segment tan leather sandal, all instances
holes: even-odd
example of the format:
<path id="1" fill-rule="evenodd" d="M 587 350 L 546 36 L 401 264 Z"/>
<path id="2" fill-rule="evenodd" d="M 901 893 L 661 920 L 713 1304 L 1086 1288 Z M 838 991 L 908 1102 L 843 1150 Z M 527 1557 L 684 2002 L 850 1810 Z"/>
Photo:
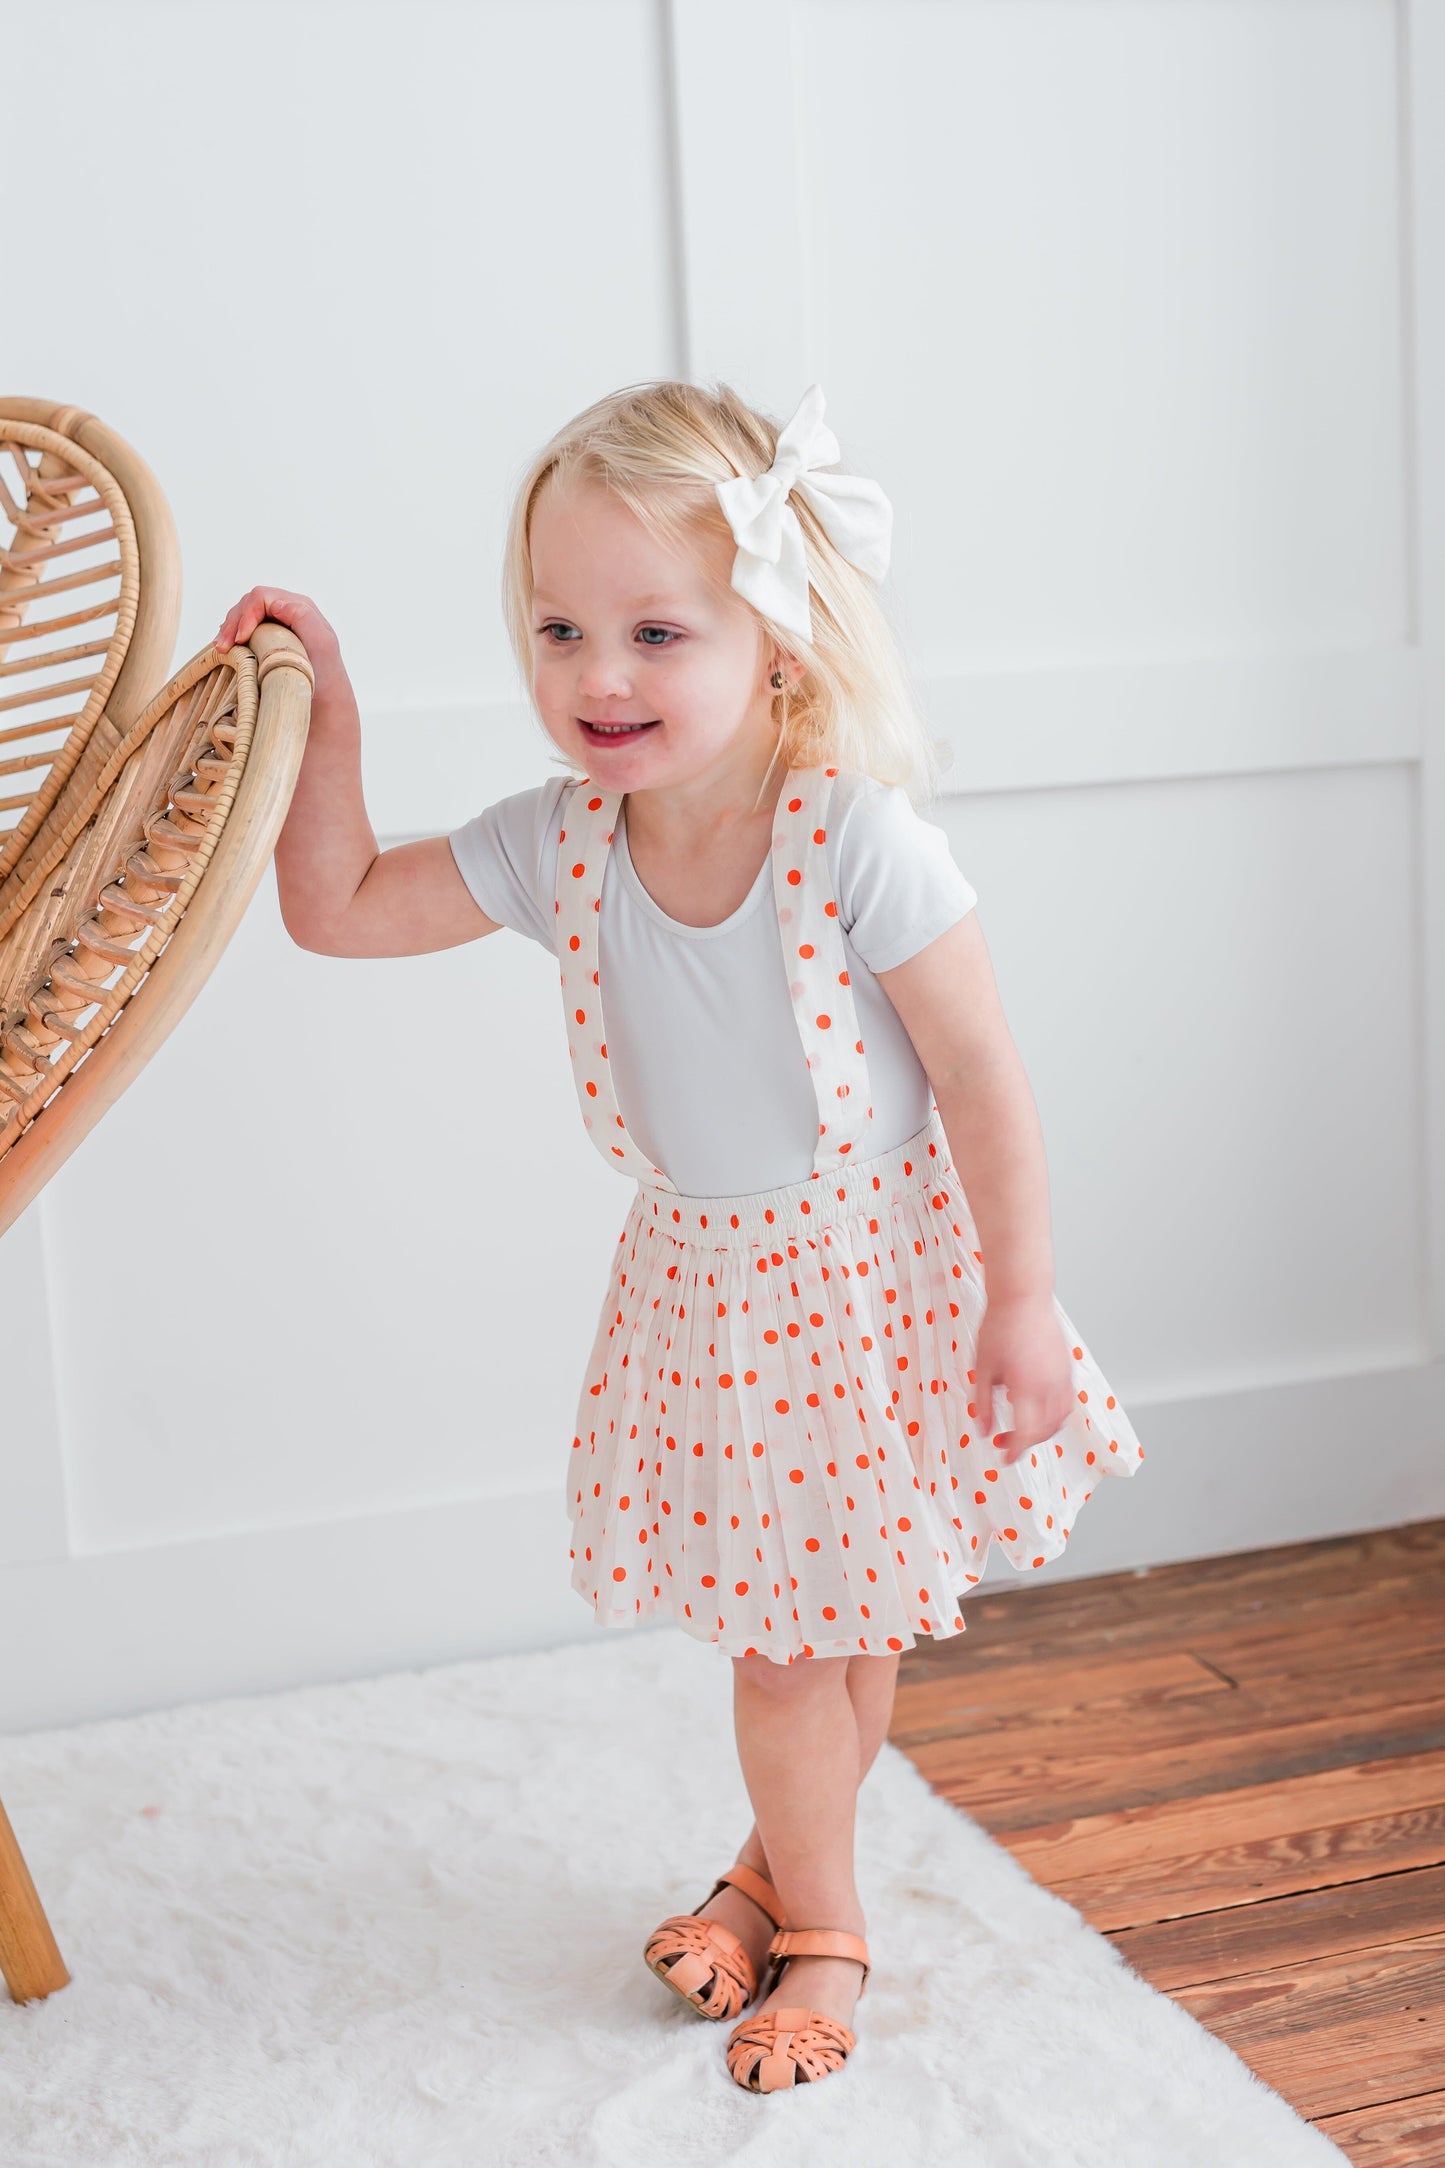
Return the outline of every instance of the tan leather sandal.
<path id="1" fill-rule="evenodd" d="M 742 2022 L 727 2040 L 728 2072 L 741 2087 L 759 2093 L 788 2088 L 799 2082 L 813 2082 L 839 2069 L 854 2047 L 857 2036 L 846 2025 L 822 2012 L 798 2006 L 776 2007 Z M 769 1967 L 764 1984 L 768 1991 L 790 1956 L 843 1957 L 862 1963 L 863 1971 L 859 1992 L 861 1996 L 871 1967 L 865 1939 L 845 1931 L 821 1929 L 784 1929 L 775 1935 L 768 1951 Z"/>
<path id="2" fill-rule="evenodd" d="M 757 1983 L 754 1968 L 743 1941 L 719 1922 L 698 1915 L 727 1884 L 738 1888 L 764 1911 L 778 1929 L 786 1916 L 776 1890 L 760 1872 L 738 1863 L 720 1876 L 696 1913 L 669 1916 L 653 1932 L 645 1946 L 644 1959 L 652 1971 L 704 2017 L 721 2020 L 735 2018 L 755 1996 Z"/>

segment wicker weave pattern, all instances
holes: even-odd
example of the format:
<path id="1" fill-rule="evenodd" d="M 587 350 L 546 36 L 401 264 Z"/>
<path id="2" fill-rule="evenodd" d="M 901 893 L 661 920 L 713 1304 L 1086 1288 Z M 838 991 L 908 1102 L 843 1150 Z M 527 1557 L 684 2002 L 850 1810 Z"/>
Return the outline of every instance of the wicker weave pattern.
<path id="1" fill-rule="evenodd" d="M 123 664 L 136 620 L 140 589 L 139 551 L 130 508 L 118 482 L 101 461 L 53 428 L 0 418 L 0 881 L 10 872 L 85 751 Z"/>
<path id="2" fill-rule="evenodd" d="M 208 862 L 249 750 L 257 708 L 257 666 L 249 648 L 240 648 L 232 662 L 208 669 L 204 652 L 166 689 L 97 778 L 98 811 L 76 836 L 37 907 L 18 919 L 0 949 L 0 1155 L 9 1148 L 82 1056 L 109 1026 L 169 940 Z"/>

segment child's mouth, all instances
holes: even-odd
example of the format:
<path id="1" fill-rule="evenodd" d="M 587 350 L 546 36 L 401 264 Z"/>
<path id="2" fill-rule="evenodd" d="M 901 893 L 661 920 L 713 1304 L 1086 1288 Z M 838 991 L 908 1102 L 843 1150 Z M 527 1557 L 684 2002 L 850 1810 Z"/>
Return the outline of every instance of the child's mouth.
<path id="1" fill-rule="evenodd" d="M 659 725 L 659 719 L 635 724 L 608 725 L 594 724 L 579 718 L 578 723 L 586 739 L 594 745 L 627 744 Z"/>

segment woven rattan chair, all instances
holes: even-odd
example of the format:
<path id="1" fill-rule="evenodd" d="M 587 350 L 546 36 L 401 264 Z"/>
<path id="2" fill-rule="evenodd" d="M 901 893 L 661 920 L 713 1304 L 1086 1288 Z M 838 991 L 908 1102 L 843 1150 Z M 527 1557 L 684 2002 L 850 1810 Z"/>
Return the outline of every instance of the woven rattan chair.
<path id="1" fill-rule="evenodd" d="M 275 846 L 304 750 L 313 675 L 301 644 L 287 628 L 268 623 L 223 656 L 208 646 L 156 691 L 173 651 L 180 606 L 179 553 L 171 515 L 155 478 L 130 447 L 89 413 L 36 399 L 0 398 L 0 1236 L 149 1059 L 196 995 L 245 911 Z M 0 1970 L 17 2002 L 49 1994 L 69 1977 L 8 1820 L 0 1807 Z"/>

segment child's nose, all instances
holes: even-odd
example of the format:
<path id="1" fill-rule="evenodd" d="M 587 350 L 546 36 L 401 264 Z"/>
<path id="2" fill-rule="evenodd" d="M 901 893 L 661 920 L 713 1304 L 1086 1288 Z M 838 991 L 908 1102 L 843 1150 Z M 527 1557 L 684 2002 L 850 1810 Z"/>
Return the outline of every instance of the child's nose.
<path id="1" fill-rule="evenodd" d="M 584 666 L 578 680 L 579 690 L 588 700 L 616 699 L 625 700 L 631 697 L 631 673 L 620 660 L 600 659 L 594 655 Z"/>

